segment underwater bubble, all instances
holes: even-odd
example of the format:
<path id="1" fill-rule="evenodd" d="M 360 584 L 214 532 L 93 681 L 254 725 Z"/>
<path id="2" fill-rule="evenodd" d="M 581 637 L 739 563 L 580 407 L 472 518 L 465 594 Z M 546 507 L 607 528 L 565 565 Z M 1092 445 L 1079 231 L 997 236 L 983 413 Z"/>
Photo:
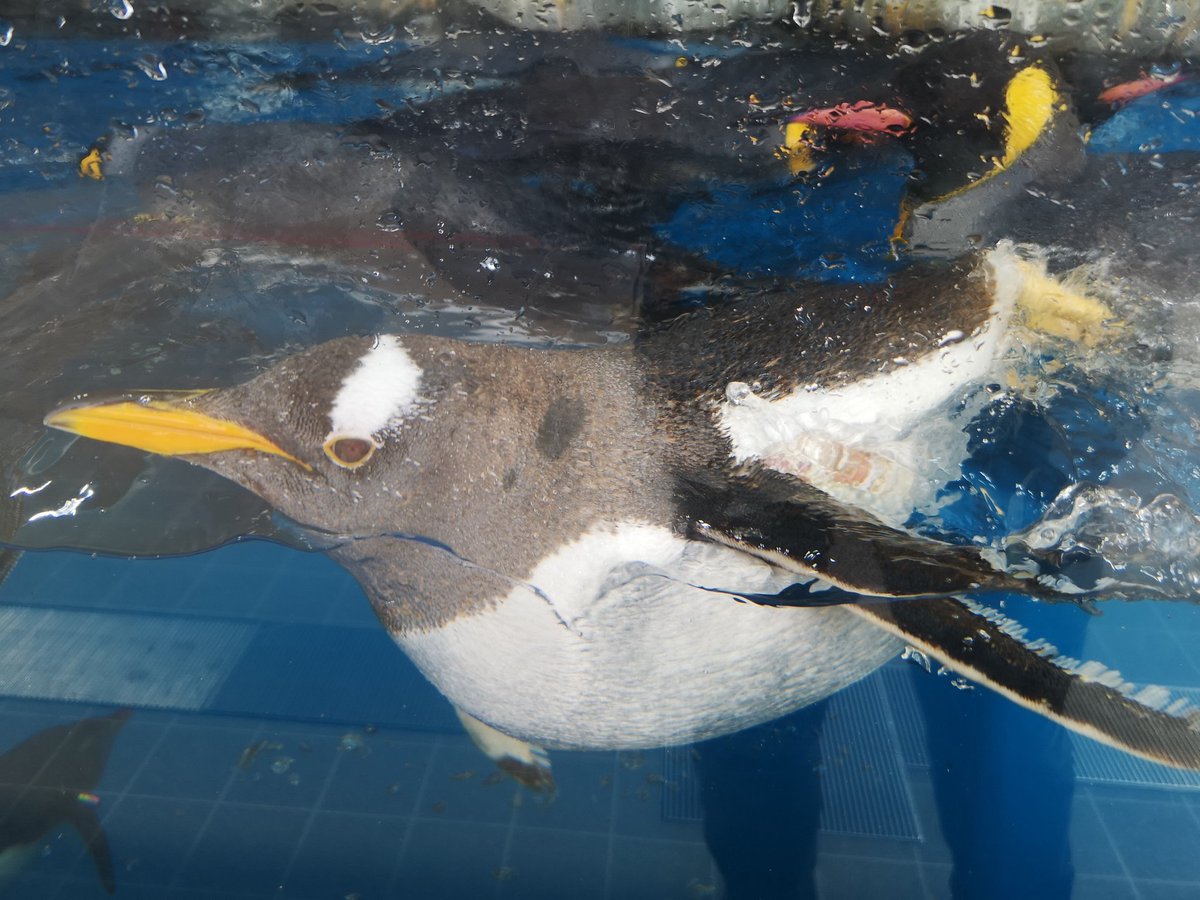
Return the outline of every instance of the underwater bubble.
<path id="1" fill-rule="evenodd" d="M 279 775 L 286 773 L 290 768 L 295 759 L 285 756 L 279 756 L 271 764 L 270 768 L 273 773 Z"/>
<path id="2" fill-rule="evenodd" d="M 341 737 L 339 744 L 339 749 L 344 752 L 361 752 L 365 747 L 365 739 L 362 734 L 355 732 L 348 732 Z"/>
<path id="3" fill-rule="evenodd" d="M 914 647 L 910 646 L 906 646 L 901 655 L 901 659 L 905 661 L 910 661 L 920 666 L 927 672 L 933 671 L 928 657 L 925 653 Z"/>
<path id="4" fill-rule="evenodd" d="M 1172 494 L 1161 494 L 1145 502 L 1133 491 L 1089 484 L 1074 484 L 1062 492 L 1039 523 L 1011 538 L 1009 543 L 1023 545 L 1041 557 L 1064 560 L 1098 558 L 1127 586 L 1153 587 L 1172 595 L 1191 595 L 1200 581 L 1200 520 L 1184 500 Z"/>

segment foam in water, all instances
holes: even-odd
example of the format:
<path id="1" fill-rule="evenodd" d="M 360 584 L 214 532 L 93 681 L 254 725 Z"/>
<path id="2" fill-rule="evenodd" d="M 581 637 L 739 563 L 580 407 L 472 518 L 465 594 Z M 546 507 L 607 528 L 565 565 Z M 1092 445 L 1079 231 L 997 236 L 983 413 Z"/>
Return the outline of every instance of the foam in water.
<path id="1" fill-rule="evenodd" d="M 1008 540 L 1009 546 L 1021 546 L 1038 557 L 1058 560 L 1101 559 L 1120 583 L 1173 597 L 1190 598 L 1200 592 L 1200 519 L 1178 496 L 1162 493 L 1146 503 L 1133 491 L 1091 484 L 1075 484 L 1062 491 L 1041 520 Z"/>

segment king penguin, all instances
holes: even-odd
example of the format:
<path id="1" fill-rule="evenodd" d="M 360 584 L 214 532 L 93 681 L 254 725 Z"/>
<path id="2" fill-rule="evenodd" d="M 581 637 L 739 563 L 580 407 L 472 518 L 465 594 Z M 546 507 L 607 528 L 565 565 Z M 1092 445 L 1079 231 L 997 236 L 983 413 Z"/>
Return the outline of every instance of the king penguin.
<path id="1" fill-rule="evenodd" d="M 1112 673 L 1077 671 L 1022 638 L 979 600 L 1009 591 L 1067 600 L 1044 574 L 1009 570 L 977 547 L 940 544 L 888 524 L 887 496 L 914 483 L 904 475 L 904 436 L 1003 364 L 1021 292 L 1012 247 L 946 264 L 913 266 L 882 284 L 804 286 L 649 325 L 629 344 L 582 350 L 473 342 L 415 333 L 337 339 L 284 359 L 243 384 L 187 394 L 151 393 L 102 402 L 85 396 L 48 414 L 46 424 L 84 436 L 185 458 L 247 487 L 296 522 L 322 534 L 329 553 L 358 579 L 386 630 L 457 709 L 478 745 L 530 784 L 549 783 L 545 748 L 612 749 L 681 744 L 730 733 L 818 701 L 870 673 L 907 646 L 1071 728 L 1145 758 L 1200 769 L 1200 737 L 1189 720 L 1136 702 Z"/>

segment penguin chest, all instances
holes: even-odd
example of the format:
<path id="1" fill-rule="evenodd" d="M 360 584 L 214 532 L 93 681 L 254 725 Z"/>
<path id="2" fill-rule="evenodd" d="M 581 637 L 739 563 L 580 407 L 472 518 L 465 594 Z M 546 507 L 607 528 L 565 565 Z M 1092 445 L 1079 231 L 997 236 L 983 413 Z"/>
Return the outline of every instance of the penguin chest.
<path id="1" fill-rule="evenodd" d="M 664 528 L 637 523 L 597 528 L 566 545 L 541 562 L 527 579 L 485 610 L 429 630 L 402 634 L 396 639 L 428 677 L 456 706 L 507 734 L 548 747 L 592 749 L 647 747 L 683 743 L 740 730 L 816 701 L 868 674 L 898 650 L 895 640 L 844 609 L 771 609 L 739 601 L 735 592 L 776 593 L 795 579 L 765 563 L 724 547 L 686 540 Z"/>

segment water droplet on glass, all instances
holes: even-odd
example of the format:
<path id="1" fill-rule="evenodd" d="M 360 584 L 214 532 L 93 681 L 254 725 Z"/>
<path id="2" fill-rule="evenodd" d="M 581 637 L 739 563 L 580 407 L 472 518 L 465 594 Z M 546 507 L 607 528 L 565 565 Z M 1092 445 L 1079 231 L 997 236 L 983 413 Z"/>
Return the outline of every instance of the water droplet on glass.
<path id="1" fill-rule="evenodd" d="M 364 42 L 369 45 L 383 45 L 394 41 L 396 31 L 394 24 L 389 23 L 379 29 L 375 30 L 364 28 L 361 33 L 361 37 Z"/>
<path id="2" fill-rule="evenodd" d="M 270 768 L 274 774 L 283 774 L 287 772 L 294 761 L 292 757 L 280 756 L 273 761 Z"/>
<path id="3" fill-rule="evenodd" d="M 752 396 L 753 392 L 749 384 L 742 382 L 730 382 L 727 386 L 725 392 L 727 400 L 735 406 L 740 406 L 745 404 Z"/>
<path id="4" fill-rule="evenodd" d="M 128 20 L 133 14 L 134 9 L 132 4 L 127 0 L 108 0 L 107 9 L 113 16 L 121 20 Z"/>
<path id="5" fill-rule="evenodd" d="M 356 732 L 348 732 L 342 736 L 339 745 L 339 749 L 344 752 L 358 752 L 364 749 L 365 743 L 363 735 Z"/>
<path id="6" fill-rule="evenodd" d="M 152 54 L 148 54 L 135 60 L 135 65 L 149 78 L 154 81 L 163 81 L 167 79 L 167 73 L 165 65 L 158 57 Z"/>
<path id="7" fill-rule="evenodd" d="M 943 347 L 962 341 L 965 337 L 964 333 L 960 330 L 955 329 L 947 332 L 937 343 L 938 348 Z"/>
<path id="8" fill-rule="evenodd" d="M 378 228 L 383 231 L 392 233 L 402 231 L 403 224 L 399 213 L 394 210 L 389 210 L 381 214 L 376 223 Z"/>
<path id="9" fill-rule="evenodd" d="M 4 19 L 0 19 L 0 47 L 6 47 L 10 45 L 14 32 L 14 28 L 11 23 Z"/>
<path id="10" fill-rule="evenodd" d="M 487 256 L 480 262 L 480 268 L 486 271 L 493 272 L 498 271 L 499 267 L 499 260 L 493 256 Z"/>
<path id="11" fill-rule="evenodd" d="M 5 88 L 0 88 L 0 110 L 3 110 L 13 105 L 14 99 L 12 92 Z"/>

